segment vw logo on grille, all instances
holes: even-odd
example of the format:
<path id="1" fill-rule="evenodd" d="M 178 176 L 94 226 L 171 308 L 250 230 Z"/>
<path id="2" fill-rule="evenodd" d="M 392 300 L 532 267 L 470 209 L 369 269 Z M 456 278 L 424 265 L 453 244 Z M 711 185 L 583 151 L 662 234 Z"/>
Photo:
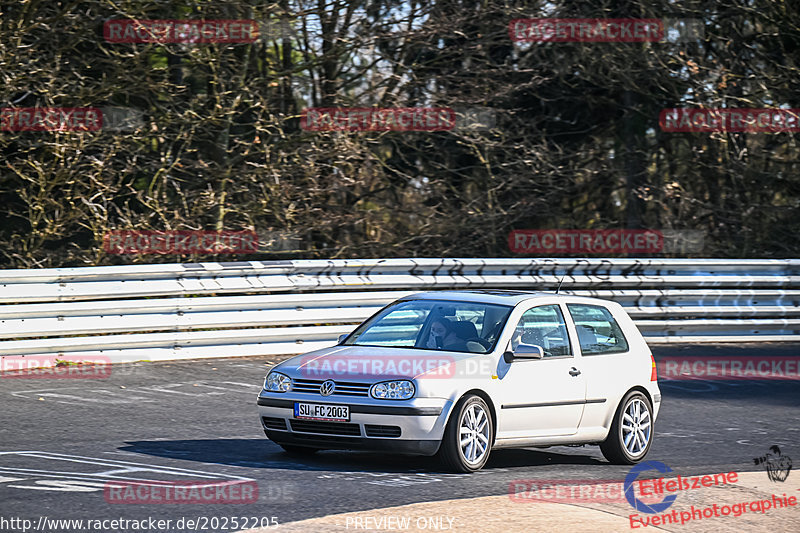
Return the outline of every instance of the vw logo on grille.
<path id="1" fill-rule="evenodd" d="M 335 382 L 332 380 L 327 380 L 321 384 L 320 389 L 320 394 L 323 396 L 329 396 L 334 393 L 335 389 Z"/>

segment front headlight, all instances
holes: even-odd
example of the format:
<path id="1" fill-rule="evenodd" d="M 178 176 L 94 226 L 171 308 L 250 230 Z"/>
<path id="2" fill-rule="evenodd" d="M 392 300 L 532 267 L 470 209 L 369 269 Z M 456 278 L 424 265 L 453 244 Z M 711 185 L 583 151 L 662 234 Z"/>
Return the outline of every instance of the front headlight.
<path id="1" fill-rule="evenodd" d="M 373 398 L 380 399 L 402 400 L 412 398 L 415 392 L 415 388 L 412 382 L 407 380 L 395 380 L 375 384 L 370 388 L 370 393 Z"/>
<path id="2" fill-rule="evenodd" d="M 278 372 L 270 372 L 265 379 L 264 384 L 264 389 L 268 391 L 277 392 L 286 392 L 291 389 L 292 381 L 288 376 Z"/>

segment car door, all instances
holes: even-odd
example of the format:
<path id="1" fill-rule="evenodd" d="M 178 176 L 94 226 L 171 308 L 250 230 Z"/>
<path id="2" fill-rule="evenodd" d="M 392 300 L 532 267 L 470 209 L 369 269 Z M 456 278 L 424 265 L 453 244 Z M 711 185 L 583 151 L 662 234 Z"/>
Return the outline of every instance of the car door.
<path id="1" fill-rule="evenodd" d="M 582 371 L 587 378 L 586 398 L 587 402 L 581 424 L 581 428 L 600 428 L 607 424 L 611 413 L 616 409 L 616 403 L 630 386 L 630 369 L 631 358 L 628 341 L 610 309 L 602 305 L 575 302 L 566 304 L 569 322 L 573 323 L 576 331 Z"/>
<path id="2" fill-rule="evenodd" d="M 512 342 L 521 335 L 521 343 L 542 346 L 544 353 L 543 359 L 515 360 L 508 364 L 501 356 L 498 365 L 499 386 L 496 390 L 499 401 L 498 438 L 519 438 L 576 434 L 583 413 L 586 390 L 585 377 L 577 367 L 577 360 L 569 336 L 561 306 L 554 303 L 534 306 L 524 312 L 516 323 L 516 335 L 512 335 Z"/>

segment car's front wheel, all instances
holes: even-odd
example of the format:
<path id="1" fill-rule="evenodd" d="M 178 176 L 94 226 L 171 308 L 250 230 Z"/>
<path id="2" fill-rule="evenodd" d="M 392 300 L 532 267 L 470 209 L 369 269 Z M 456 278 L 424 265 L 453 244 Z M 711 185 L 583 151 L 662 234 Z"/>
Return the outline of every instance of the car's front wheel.
<path id="1" fill-rule="evenodd" d="M 480 470 L 486 463 L 490 455 L 493 432 L 493 425 L 489 407 L 483 399 L 476 395 L 469 395 L 459 401 L 449 419 L 438 454 L 445 467 L 456 472 L 474 472 Z"/>
<path id="2" fill-rule="evenodd" d="M 624 397 L 617 410 L 607 439 L 600 445 L 601 451 L 605 458 L 614 464 L 635 464 L 639 462 L 645 457 L 651 446 L 653 437 L 653 417 L 651 403 L 645 395 L 637 391 L 632 391 Z"/>

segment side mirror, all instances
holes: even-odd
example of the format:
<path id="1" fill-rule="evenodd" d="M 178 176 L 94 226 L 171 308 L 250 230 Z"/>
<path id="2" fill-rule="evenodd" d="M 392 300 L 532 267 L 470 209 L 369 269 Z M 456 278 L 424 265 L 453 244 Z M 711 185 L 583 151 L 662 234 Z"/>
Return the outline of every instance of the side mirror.
<path id="1" fill-rule="evenodd" d="M 342 334 L 338 336 L 338 339 L 337 344 L 341 344 L 349 335 L 350 334 Z"/>
<path id="2" fill-rule="evenodd" d="M 542 346 L 520 343 L 515 350 L 512 351 L 510 345 L 508 350 L 504 354 L 504 359 L 507 364 L 517 359 L 529 360 L 532 359 L 542 359 L 544 356 L 544 352 Z"/>

